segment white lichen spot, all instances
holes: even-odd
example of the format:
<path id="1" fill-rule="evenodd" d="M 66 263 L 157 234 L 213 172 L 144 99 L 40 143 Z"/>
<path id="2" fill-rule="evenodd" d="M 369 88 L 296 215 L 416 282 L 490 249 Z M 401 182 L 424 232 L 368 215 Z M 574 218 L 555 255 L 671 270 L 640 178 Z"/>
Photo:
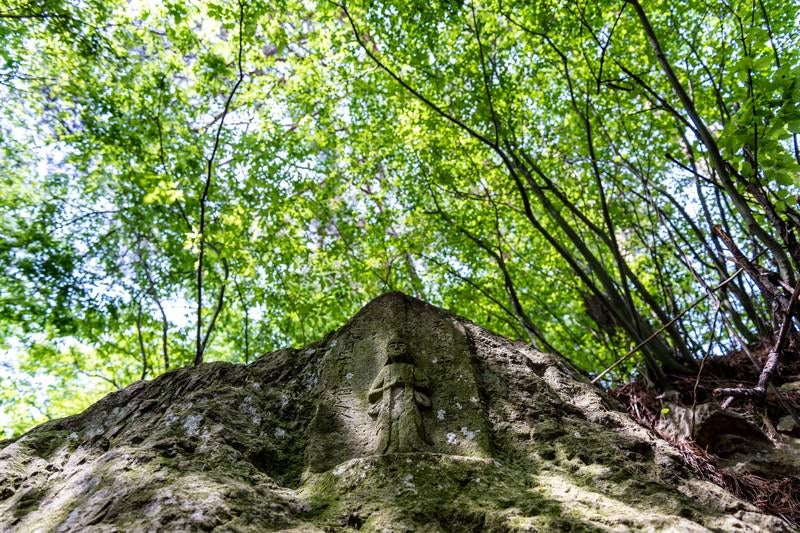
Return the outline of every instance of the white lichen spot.
<path id="1" fill-rule="evenodd" d="M 220 424 L 216 424 L 211 427 L 205 427 L 201 433 L 199 438 L 204 442 L 203 446 L 206 446 L 215 439 L 215 436 L 224 432 L 225 428 Z"/>
<path id="2" fill-rule="evenodd" d="M 431 361 L 433 364 L 437 364 L 438 362 L 438 358 L 433 357 Z"/>
<path id="3" fill-rule="evenodd" d="M 240 412 L 241 412 L 249 417 L 255 425 L 260 425 L 262 419 L 257 408 L 253 403 L 252 397 L 247 396 L 241 404 L 239 408 Z"/>
<path id="4" fill-rule="evenodd" d="M 183 426 L 186 432 L 190 436 L 197 436 L 199 433 L 199 428 L 203 421 L 203 417 L 200 415 L 192 415 L 187 418 L 184 422 Z"/>
<path id="5" fill-rule="evenodd" d="M 415 485 L 413 481 L 413 474 L 406 474 L 403 478 L 402 482 L 405 489 L 416 494 L 417 490 Z"/>
<path id="6" fill-rule="evenodd" d="M 448 445 L 449 444 L 454 445 L 458 442 L 455 433 L 447 433 L 446 437 Z"/>
<path id="7" fill-rule="evenodd" d="M 105 432 L 105 428 L 104 424 L 100 424 L 97 428 L 91 428 L 85 433 L 84 438 L 88 440 L 98 436 L 102 436 Z"/>
<path id="8" fill-rule="evenodd" d="M 314 355 L 316 352 L 316 350 L 312 348 L 313 349 L 310 349 L 306 350 L 305 354 L 309 356 Z"/>
<path id="9" fill-rule="evenodd" d="M 338 477 L 342 476 L 345 472 L 347 468 L 347 467 L 346 463 L 343 463 L 339 465 L 333 470 L 333 474 Z"/>
<path id="10" fill-rule="evenodd" d="M 462 427 L 460 430 L 463 436 L 469 441 L 470 441 L 474 440 L 477 434 L 480 430 L 479 429 L 474 431 L 469 430 L 467 427 Z"/>
<path id="11" fill-rule="evenodd" d="M 280 408 L 283 409 L 287 407 L 290 401 L 289 397 L 284 395 L 280 399 Z"/>
<path id="12" fill-rule="evenodd" d="M 257 382 L 254 382 L 250 384 L 250 386 L 253 390 L 260 391 L 261 389 L 261 384 Z"/>
<path id="13" fill-rule="evenodd" d="M 301 501 L 290 501 L 288 505 L 290 510 L 291 510 L 296 514 L 302 514 L 309 513 L 312 509 L 312 508 L 309 502 Z"/>
<path id="14" fill-rule="evenodd" d="M 335 347 L 337 344 L 337 339 L 335 339 L 331 341 L 330 345 L 331 347 Z"/>
<path id="15" fill-rule="evenodd" d="M 192 522 L 199 523 L 204 521 L 205 520 L 205 516 L 202 510 L 198 509 L 197 509 L 190 515 L 190 519 Z"/>
<path id="16" fill-rule="evenodd" d="M 462 404 L 458 402 L 456 402 L 455 406 L 458 410 L 462 410 L 463 408 Z"/>
<path id="17" fill-rule="evenodd" d="M 439 409 L 437 412 L 437 419 L 440 420 L 445 420 L 446 411 L 443 409 Z"/>
<path id="18" fill-rule="evenodd" d="M 580 439 L 582 438 L 582 436 L 580 432 L 576 431 L 574 433 L 575 438 Z"/>
<path id="19" fill-rule="evenodd" d="M 470 402 L 476 405 L 479 403 L 479 399 L 478 398 L 473 396 L 473 397 L 470 398 Z"/>
<path id="20" fill-rule="evenodd" d="M 72 441 L 77 441 L 79 437 L 77 432 L 72 432 L 68 437 L 69 440 Z"/>
<path id="21" fill-rule="evenodd" d="M 478 477 L 476 477 L 474 481 L 476 482 L 474 483 L 480 483 L 481 479 Z"/>
<path id="22" fill-rule="evenodd" d="M 313 374 L 308 376 L 303 380 L 306 390 L 310 390 L 316 386 L 319 380 L 319 375 L 315 374 Z"/>
<path id="23" fill-rule="evenodd" d="M 279 427 L 275 428 L 274 433 L 275 438 L 281 439 L 285 437 L 286 435 L 286 431 L 282 428 Z"/>
<path id="24" fill-rule="evenodd" d="M 352 380 L 352 379 L 354 376 L 355 375 L 351 372 L 348 372 L 345 377 L 347 381 L 348 380 Z"/>
<path id="25" fill-rule="evenodd" d="M 406 461 L 406 463 L 411 464 L 412 462 L 413 461 L 409 458 L 407 458 Z"/>

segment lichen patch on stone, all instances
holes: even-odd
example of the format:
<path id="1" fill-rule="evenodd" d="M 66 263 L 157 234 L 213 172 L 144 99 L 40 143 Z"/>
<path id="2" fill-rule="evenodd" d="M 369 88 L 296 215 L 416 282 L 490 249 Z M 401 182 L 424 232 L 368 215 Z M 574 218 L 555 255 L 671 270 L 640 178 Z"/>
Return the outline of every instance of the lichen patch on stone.
<path id="1" fill-rule="evenodd" d="M 279 350 L 247 365 L 212 363 L 174 371 L 110 395 L 77 416 L 44 424 L 0 449 L 0 531 L 265 531 L 345 531 L 357 523 L 363 532 L 532 531 L 791 531 L 780 518 L 766 515 L 692 473 L 669 445 L 631 420 L 558 358 L 497 336 L 451 314 L 400 294 L 390 294 L 375 300 L 336 333 L 303 350 Z M 395 453 L 377 449 L 381 429 L 389 428 L 388 440 L 411 430 L 425 449 Z M 370 388 L 386 363 L 412 366 L 393 369 L 387 395 L 377 385 L 370 402 Z M 403 360 L 390 360 L 384 351 L 388 340 L 402 335 L 409 349 Z M 380 397 L 381 407 L 418 410 L 407 417 L 375 408 Z"/>

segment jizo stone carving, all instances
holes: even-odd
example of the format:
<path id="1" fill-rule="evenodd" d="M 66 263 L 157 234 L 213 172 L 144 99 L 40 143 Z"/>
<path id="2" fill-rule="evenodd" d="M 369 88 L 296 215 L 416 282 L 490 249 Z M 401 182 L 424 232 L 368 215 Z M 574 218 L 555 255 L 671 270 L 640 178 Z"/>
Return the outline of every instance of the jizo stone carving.
<path id="1" fill-rule="evenodd" d="M 776 533 L 797 531 L 779 518 L 766 515 L 729 492 L 692 473 L 672 446 L 638 425 L 561 358 L 539 352 L 522 343 L 506 340 L 433 306 L 395 292 L 375 300 L 330 337 L 308 348 L 275 352 L 247 366 L 219 362 L 174 371 L 113 393 L 81 414 L 48 422 L 20 437 L 0 442 L 0 531 L 174 531 L 421 531 L 743 531 Z M 787 443 L 773 453 L 762 447 L 749 454 L 761 469 L 797 474 L 797 455 Z M 741 468 L 738 455 L 728 468 Z M 169 405 L 167 412 L 152 406 Z"/>
<path id="2" fill-rule="evenodd" d="M 473 363 L 470 337 L 460 322 L 430 306 L 401 295 L 389 295 L 369 313 L 355 316 L 342 330 L 318 349 L 320 360 L 314 382 L 309 382 L 309 392 L 315 394 L 314 413 L 304 434 L 308 442 L 305 452 L 309 473 L 324 472 L 353 459 L 396 454 L 431 454 L 486 458 L 493 457 L 492 433 L 487 424 L 488 418 L 481 392 L 481 377 Z"/>
<path id="3" fill-rule="evenodd" d="M 380 433 L 376 453 L 381 454 L 423 451 L 429 448 L 430 440 L 426 433 L 423 419 L 420 410 L 431 407 L 430 388 L 428 380 L 424 373 L 415 363 L 406 343 L 400 339 L 393 338 L 386 345 L 387 360 L 372 383 L 368 392 L 368 400 L 371 405 L 368 411 L 369 415 L 378 418 L 378 429 Z"/>

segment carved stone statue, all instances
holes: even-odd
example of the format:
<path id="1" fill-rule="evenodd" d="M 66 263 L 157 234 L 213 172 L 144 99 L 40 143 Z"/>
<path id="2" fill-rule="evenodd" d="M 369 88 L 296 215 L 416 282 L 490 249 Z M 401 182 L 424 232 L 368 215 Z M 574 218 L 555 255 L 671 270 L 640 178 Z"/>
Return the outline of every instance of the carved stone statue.
<path id="1" fill-rule="evenodd" d="M 415 366 L 413 358 L 408 352 L 407 345 L 402 340 L 394 338 L 387 343 L 387 360 L 372 383 L 368 393 L 368 401 L 372 404 L 368 411 L 371 416 L 378 417 L 380 435 L 376 452 L 380 454 L 424 451 L 429 445 L 420 409 L 431 407 L 430 390 L 427 378 L 419 367 Z"/>

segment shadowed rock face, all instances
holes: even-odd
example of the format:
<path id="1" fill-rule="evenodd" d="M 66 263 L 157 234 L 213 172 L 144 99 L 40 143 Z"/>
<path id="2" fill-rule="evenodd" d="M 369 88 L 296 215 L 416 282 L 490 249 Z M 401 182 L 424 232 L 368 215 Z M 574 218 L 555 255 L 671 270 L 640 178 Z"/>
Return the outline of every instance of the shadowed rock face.
<path id="1" fill-rule="evenodd" d="M 387 294 L 371 302 L 346 325 L 317 344 L 298 350 L 280 350 L 249 365 L 214 363 L 174 371 L 110 395 L 77 416 L 46 423 L 14 441 L 0 443 L 0 531 L 285 531 L 521 531 L 560 530 L 789 531 L 780 519 L 762 514 L 718 487 L 693 476 L 670 446 L 633 422 L 619 407 L 562 359 L 498 337 L 458 317 L 401 294 Z"/>
<path id="2" fill-rule="evenodd" d="M 349 459 L 392 452 L 426 452 L 475 457 L 490 457 L 492 444 L 485 407 L 481 401 L 480 377 L 474 366 L 470 338 L 461 322 L 437 309 L 395 294 L 373 302 L 330 340 L 319 363 L 319 400 L 309 429 L 307 455 L 309 468 L 314 472 L 326 471 Z"/>

